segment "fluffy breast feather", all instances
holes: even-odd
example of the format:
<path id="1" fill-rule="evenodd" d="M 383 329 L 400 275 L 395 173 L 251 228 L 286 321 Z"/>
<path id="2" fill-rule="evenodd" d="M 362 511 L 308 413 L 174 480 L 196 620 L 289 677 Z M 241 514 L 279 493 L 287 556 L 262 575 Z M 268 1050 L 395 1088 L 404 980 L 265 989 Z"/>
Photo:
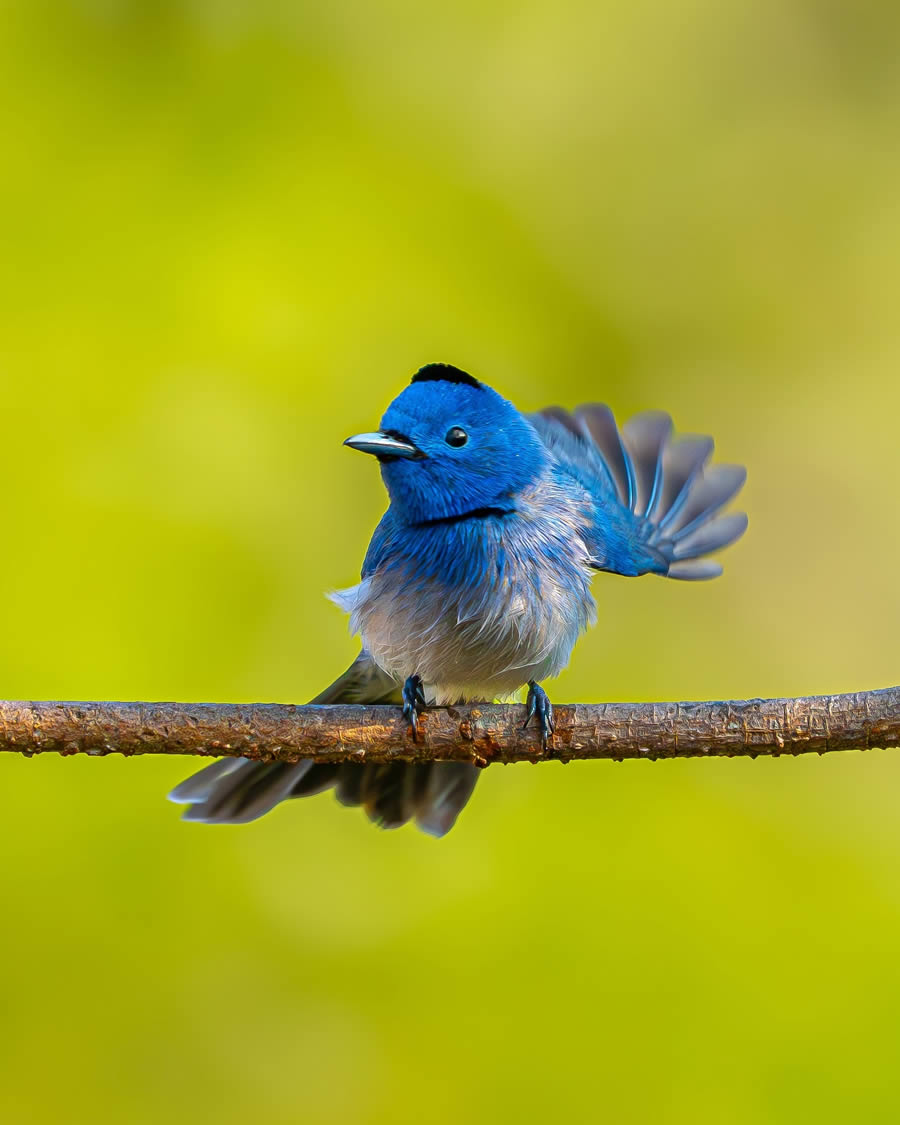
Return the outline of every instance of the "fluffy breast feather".
<path id="1" fill-rule="evenodd" d="M 500 697 L 513 693 L 527 681 L 556 675 L 566 664 L 578 635 L 594 620 L 589 553 L 579 526 L 581 517 L 570 496 L 560 495 L 547 483 L 517 499 L 514 512 L 422 527 L 394 527 L 384 520 L 378 545 L 359 585 L 332 596 L 350 615 L 350 624 L 378 665 L 400 682 L 413 673 L 422 677 L 432 701 L 439 703 Z"/>

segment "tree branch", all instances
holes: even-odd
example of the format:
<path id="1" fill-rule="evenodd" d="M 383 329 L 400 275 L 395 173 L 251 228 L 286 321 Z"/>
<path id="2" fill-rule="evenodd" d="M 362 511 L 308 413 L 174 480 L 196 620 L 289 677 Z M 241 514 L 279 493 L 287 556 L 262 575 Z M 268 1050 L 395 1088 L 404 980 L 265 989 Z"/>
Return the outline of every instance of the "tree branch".
<path id="1" fill-rule="evenodd" d="M 521 705 L 472 705 L 431 709 L 421 716 L 419 741 L 414 743 L 397 707 L 356 705 L 196 704 L 87 702 L 0 702 L 0 751 L 33 753 L 234 755 L 261 760 L 293 761 L 309 757 L 322 761 L 461 760 L 484 766 L 490 762 L 541 761 L 537 731 L 521 729 L 525 710 Z M 556 706 L 556 731 L 545 759 L 650 758 L 777 755 L 888 747 L 900 745 L 900 687 L 844 695 L 722 702 L 573 704 Z"/>

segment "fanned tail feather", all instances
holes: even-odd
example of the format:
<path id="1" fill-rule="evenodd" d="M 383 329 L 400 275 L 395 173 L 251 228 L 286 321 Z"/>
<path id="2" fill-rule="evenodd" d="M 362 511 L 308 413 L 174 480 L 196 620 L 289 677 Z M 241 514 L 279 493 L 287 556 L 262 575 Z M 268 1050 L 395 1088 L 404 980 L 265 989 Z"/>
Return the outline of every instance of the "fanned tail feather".
<path id="1" fill-rule="evenodd" d="M 451 762 L 363 764 L 351 763 L 316 763 L 309 759 L 296 763 L 264 763 L 241 758 L 227 758 L 215 762 L 186 779 L 168 794 L 171 801 L 188 806 L 182 819 L 209 824 L 242 824 L 258 819 L 284 800 L 310 796 L 334 787 L 336 800 L 346 806 L 362 806 L 371 821 L 384 828 L 397 828 L 413 819 L 428 835 L 441 836 L 450 830 L 470 797 L 479 773 L 473 765 Z M 364 652 L 335 683 L 315 698 L 314 703 L 358 702 L 398 702 L 400 686 L 384 674 Z"/>
<path id="2" fill-rule="evenodd" d="M 170 801 L 187 805 L 183 820 L 211 824 L 244 824 L 260 818 L 284 800 L 314 795 L 334 786 L 336 799 L 345 806 L 362 806 L 371 821 L 383 828 L 398 828 L 414 818 L 423 832 L 440 837 L 450 830 L 474 789 L 479 770 L 465 763 L 439 762 L 416 764 L 401 762 L 362 765 L 354 763 L 330 764 L 307 761 L 296 763 L 264 763 L 233 757 L 208 766 L 177 786 L 169 795 Z"/>

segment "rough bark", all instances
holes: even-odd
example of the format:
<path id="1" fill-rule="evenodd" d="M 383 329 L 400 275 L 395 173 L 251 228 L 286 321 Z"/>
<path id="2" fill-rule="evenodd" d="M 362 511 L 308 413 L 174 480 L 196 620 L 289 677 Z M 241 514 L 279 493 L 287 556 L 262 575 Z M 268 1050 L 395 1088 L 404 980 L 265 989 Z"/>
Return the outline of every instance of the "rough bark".
<path id="1" fill-rule="evenodd" d="M 397 707 L 345 705 L 207 704 L 84 702 L 0 702 L 0 750 L 31 755 L 35 753 L 233 755 L 256 759 L 293 761 L 310 757 L 322 761 L 461 760 L 483 765 L 496 762 L 606 758 L 614 759 L 778 755 L 890 747 L 900 745 L 900 687 L 840 695 L 761 700 L 661 703 L 557 704 L 556 732 L 546 755 L 541 754 L 536 730 L 522 730 L 524 708 L 520 705 L 474 705 L 433 709 L 421 715 L 419 739 L 414 743 Z"/>

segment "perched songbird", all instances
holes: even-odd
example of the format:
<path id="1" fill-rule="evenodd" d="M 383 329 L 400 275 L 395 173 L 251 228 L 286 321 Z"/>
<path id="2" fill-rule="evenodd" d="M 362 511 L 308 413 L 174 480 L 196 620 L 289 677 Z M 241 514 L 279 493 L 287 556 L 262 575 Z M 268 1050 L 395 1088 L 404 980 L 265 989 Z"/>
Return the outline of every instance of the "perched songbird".
<path id="1" fill-rule="evenodd" d="M 370 541 L 359 584 L 334 596 L 362 640 L 362 651 L 349 670 L 312 702 L 397 702 L 415 733 L 417 713 L 424 706 L 507 697 L 528 684 L 527 721 L 535 718 L 544 748 L 553 731 L 553 709 L 540 683 L 565 668 L 577 638 L 596 618 L 590 583 L 596 571 L 703 581 L 721 574 L 721 565 L 704 557 L 736 540 L 748 525 L 744 513 L 719 514 L 746 480 L 743 467 L 707 464 L 714 445 L 708 436 L 672 440 L 672 420 L 663 412 L 640 413 L 619 429 L 608 406 L 584 405 L 571 414 L 557 406 L 526 416 L 492 389 L 451 365 L 431 364 L 420 369 L 383 416 L 380 431 L 349 437 L 344 444 L 377 457 L 391 502 Z M 284 799 L 314 794 L 332 786 L 343 805 L 363 805 L 372 821 L 393 828 L 415 818 L 420 828 L 438 837 L 449 831 L 472 792 L 479 771 L 468 763 L 382 764 L 263 763 L 228 757 L 191 776 L 169 795 L 173 801 L 190 805 L 184 818 L 209 823 L 241 823 L 257 819 Z"/>

